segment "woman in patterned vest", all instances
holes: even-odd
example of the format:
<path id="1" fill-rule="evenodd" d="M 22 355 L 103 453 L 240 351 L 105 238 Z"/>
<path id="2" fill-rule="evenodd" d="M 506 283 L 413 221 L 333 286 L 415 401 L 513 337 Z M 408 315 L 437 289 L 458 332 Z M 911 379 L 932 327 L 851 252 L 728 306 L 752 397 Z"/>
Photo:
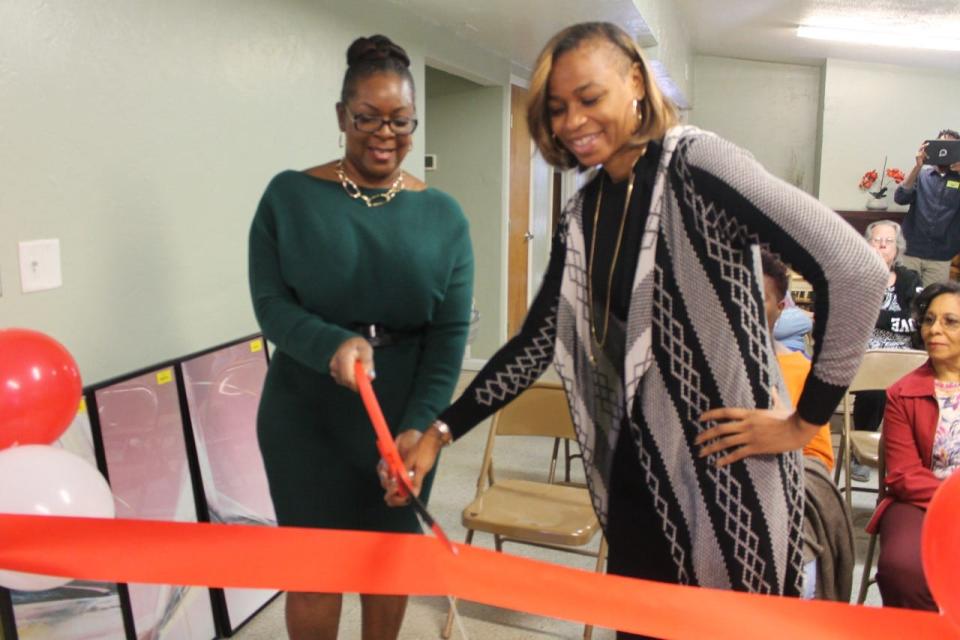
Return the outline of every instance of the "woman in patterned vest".
<path id="1" fill-rule="evenodd" d="M 609 573 L 670 582 L 760 593 L 798 595 L 803 591 L 803 470 L 799 450 L 827 421 L 857 369 L 888 277 L 881 260 L 846 222 L 814 198 L 767 173 L 750 155 L 713 134 L 678 125 L 677 110 L 661 92 L 637 46 L 623 30 L 609 23 L 583 23 L 562 30 L 545 46 L 531 80 L 528 123 L 541 154 L 553 166 L 594 171 L 592 178 L 567 204 L 557 230 L 544 280 L 519 333 L 494 354 L 465 391 L 423 434 L 405 433 L 400 442 L 415 483 L 430 469 L 441 446 L 460 436 L 521 393 L 553 362 L 566 390 L 593 503 L 609 542 Z M 766 245 L 811 282 L 816 292 L 813 366 L 796 409 L 774 409 L 775 397 L 786 399 L 765 320 L 759 246 Z M 398 505 L 406 500 L 388 482 L 387 502 Z"/>

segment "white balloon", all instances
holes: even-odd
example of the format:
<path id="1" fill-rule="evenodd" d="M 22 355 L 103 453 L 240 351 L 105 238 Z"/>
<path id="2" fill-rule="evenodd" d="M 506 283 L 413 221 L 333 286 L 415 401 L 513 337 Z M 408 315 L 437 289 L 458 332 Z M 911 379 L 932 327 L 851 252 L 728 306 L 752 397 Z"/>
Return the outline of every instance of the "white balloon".
<path id="1" fill-rule="evenodd" d="M 23 445 L 0 450 L 0 513 L 92 517 L 113 518 L 115 514 L 114 500 L 109 485 L 98 470 L 78 456 L 62 449 L 45 445 Z M 12 589 L 33 591 L 54 588 L 70 582 L 72 578 L 42 575 L 0 570 L 0 585 Z"/>

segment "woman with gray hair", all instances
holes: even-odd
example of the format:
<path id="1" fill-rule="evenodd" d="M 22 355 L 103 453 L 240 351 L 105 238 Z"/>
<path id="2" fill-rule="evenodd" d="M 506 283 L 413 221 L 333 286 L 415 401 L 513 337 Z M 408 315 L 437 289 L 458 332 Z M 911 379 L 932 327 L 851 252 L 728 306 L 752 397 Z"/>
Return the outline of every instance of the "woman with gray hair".
<path id="1" fill-rule="evenodd" d="M 915 324 L 911 314 L 913 300 L 922 288 L 920 275 L 898 263 L 906 248 L 906 242 L 899 224 L 890 220 L 872 222 L 866 229 L 864 236 L 873 249 L 881 256 L 890 270 L 886 290 L 879 314 L 868 343 L 868 349 L 912 349 L 915 330 Z M 854 403 L 853 418 L 855 429 L 875 431 L 882 420 L 885 406 L 885 390 L 857 392 Z M 851 473 L 852 479 L 863 482 L 868 481 L 870 476 L 869 467 L 854 460 Z"/>

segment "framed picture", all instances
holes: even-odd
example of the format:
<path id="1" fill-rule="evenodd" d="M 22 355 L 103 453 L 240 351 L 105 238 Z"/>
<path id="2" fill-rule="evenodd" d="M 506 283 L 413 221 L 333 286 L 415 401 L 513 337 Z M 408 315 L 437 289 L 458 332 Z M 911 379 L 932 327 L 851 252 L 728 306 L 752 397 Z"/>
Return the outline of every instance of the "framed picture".
<path id="1" fill-rule="evenodd" d="M 256 417 L 269 359 L 268 345 L 261 335 L 255 335 L 87 387 L 75 420 L 57 444 L 97 466 L 110 483 L 118 517 L 170 521 L 277 525 L 256 434 Z M 35 639 L 92 640 L 151 639 L 204 640 L 231 635 L 276 595 L 277 590 L 223 589 L 144 584 L 116 584 L 74 581 L 60 588 L 37 592 L 0 591 L 0 637 L 4 640 Z"/>
<path id="2" fill-rule="evenodd" d="M 187 406 L 188 430 L 192 435 L 203 492 L 202 519 L 217 523 L 276 526 L 276 521 L 256 432 L 256 418 L 268 363 L 265 342 L 261 336 L 254 336 L 184 359 L 180 364 Z M 275 590 L 223 589 L 223 605 L 226 616 L 224 633 L 231 634 L 279 593 Z"/>
<path id="3" fill-rule="evenodd" d="M 187 522 L 198 522 L 196 494 L 199 490 L 199 481 L 191 471 L 176 365 L 173 364 L 95 385 L 88 397 L 93 438 L 102 444 L 102 468 L 109 481 L 114 495 L 117 517 Z M 188 640 L 209 640 L 217 636 L 211 593 L 208 588 L 147 584 L 128 584 L 129 615 L 133 638 L 174 638 Z"/>

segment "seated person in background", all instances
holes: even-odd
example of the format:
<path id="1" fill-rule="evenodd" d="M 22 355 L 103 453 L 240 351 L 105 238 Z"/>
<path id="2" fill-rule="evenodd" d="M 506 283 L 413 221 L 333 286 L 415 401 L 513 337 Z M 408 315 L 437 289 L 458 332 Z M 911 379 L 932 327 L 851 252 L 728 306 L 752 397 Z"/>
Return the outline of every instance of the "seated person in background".
<path id="1" fill-rule="evenodd" d="M 763 272 L 765 309 L 768 327 L 774 336 L 773 329 L 784 308 L 788 284 L 788 277 L 785 265 L 772 254 L 763 249 L 761 256 Z M 802 352 L 792 351 L 784 347 L 778 340 L 774 339 L 774 345 L 781 372 L 790 397 L 791 404 L 795 406 L 811 368 L 811 362 Z M 813 438 L 803 449 L 803 454 L 819 460 L 830 471 L 834 466 L 834 454 L 828 424 L 821 427 Z"/>
<path id="2" fill-rule="evenodd" d="M 950 277 L 950 262 L 960 247 L 960 163 L 949 165 L 932 165 L 926 153 L 926 141 L 917 152 L 915 165 L 894 194 L 896 204 L 910 205 L 903 222 L 907 246 L 903 261 L 906 266 L 920 274 L 923 286 L 938 282 L 948 281 Z M 960 140 L 960 133 L 945 128 L 938 133 L 938 140 Z"/>
<path id="3" fill-rule="evenodd" d="M 798 307 L 792 298 L 788 290 L 783 299 L 784 304 L 782 311 L 773 328 L 773 339 L 789 351 L 798 352 L 807 352 L 806 337 L 812 330 L 813 324 L 813 314 Z"/>
<path id="4" fill-rule="evenodd" d="M 915 305 L 921 337 L 930 360 L 889 387 L 882 431 L 886 466 L 884 483 L 886 492 L 867 527 L 869 533 L 879 532 L 880 552 L 877 567 L 877 581 L 884 605 L 936 611 L 937 606 L 926 584 L 921 561 L 921 532 L 927 507 L 935 491 L 948 476 L 960 469 L 960 285 L 954 282 L 931 284 L 918 295 Z"/>
<path id="5" fill-rule="evenodd" d="M 898 264 L 905 251 L 906 243 L 900 225 L 890 220 L 882 220 L 871 224 L 866 228 L 865 237 L 872 247 L 884 260 L 890 270 L 886 293 L 872 334 L 868 343 L 868 349 L 912 349 L 915 326 L 911 313 L 912 302 L 921 288 L 918 273 Z M 875 431 L 883 418 L 886 390 L 860 391 L 854 395 L 853 424 L 855 429 Z M 853 479 L 862 482 L 869 481 L 870 467 L 853 460 L 851 475 Z"/>
<path id="6" fill-rule="evenodd" d="M 851 594 L 853 569 L 855 558 L 852 524 L 846 504 L 830 474 L 834 466 L 834 457 L 829 425 L 824 425 L 803 449 L 805 484 L 804 538 L 807 542 L 804 546 L 804 559 L 808 577 L 804 597 L 848 602 Z M 783 309 L 787 293 L 788 277 L 785 265 L 769 252 L 761 251 L 761 259 L 763 272 L 765 310 L 768 327 L 775 336 L 774 327 Z M 811 368 L 811 362 L 803 352 L 788 350 L 774 338 L 774 346 L 784 382 L 793 405 L 797 403 Z"/>

